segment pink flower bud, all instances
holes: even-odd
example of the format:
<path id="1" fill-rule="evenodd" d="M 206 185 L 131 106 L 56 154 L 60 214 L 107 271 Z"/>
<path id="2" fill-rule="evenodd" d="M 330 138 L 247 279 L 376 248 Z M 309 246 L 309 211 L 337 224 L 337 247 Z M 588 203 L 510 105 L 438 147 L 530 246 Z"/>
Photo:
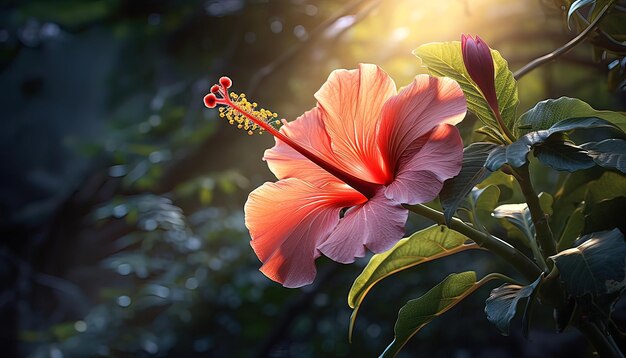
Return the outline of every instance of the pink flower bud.
<path id="1" fill-rule="evenodd" d="M 495 86 L 494 63 L 490 48 L 480 37 L 473 38 L 463 34 L 461 40 L 461 47 L 464 64 L 469 75 L 479 88 L 491 108 L 494 112 L 498 113 L 499 109 Z"/>

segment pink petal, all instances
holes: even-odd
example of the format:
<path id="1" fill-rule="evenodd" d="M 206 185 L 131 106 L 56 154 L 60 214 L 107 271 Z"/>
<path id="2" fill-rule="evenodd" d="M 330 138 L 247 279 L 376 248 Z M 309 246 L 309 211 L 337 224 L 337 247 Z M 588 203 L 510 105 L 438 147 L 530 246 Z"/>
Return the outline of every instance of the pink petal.
<path id="1" fill-rule="evenodd" d="M 463 154 L 463 144 L 458 130 L 455 126 L 448 124 L 442 124 L 433 129 L 430 133 L 415 140 L 405 151 L 398 163 L 398 170 L 394 181 L 385 188 L 385 196 L 396 201 L 411 205 L 430 201 L 436 198 L 442 188 L 444 181 L 457 175 L 461 169 Z"/>
<path id="2" fill-rule="evenodd" d="M 390 178 L 390 170 L 385 167 L 378 147 L 376 129 L 385 101 L 396 93 L 396 88 L 392 79 L 381 69 L 374 65 L 361 64 L 357 70 L 339 70 L 333 71 L 326 82 L 315 95 L 319 105 L 327 115 L 325 119 L 325 126 L 338 159 L 343 163 L 344 169 L 351 174 L 373 183 L 382 184 Z"/>
<path id="3" fill-rule="evenodd" d="M 383 108 L 382 117 L 378 130 L 380 148 L 386 162 L 395 168 L 400 157 L 409 145 L 438 125 L 443 123 L 458 124 L 464 117 L 467 109 L 465 98 L 461 89 L 457 82 L 448 78 L 433 77 L 426 75 L 418 75 L 410 85 L 406 87 L 396 96 L 389 99 Z"/>
<path id="4" fill-rule="evenodd" d="M 299 178 L 314 184 L 322 184 L 331 181 L 338 182 L 339 180 L 277 138 L 276 139 L 276 145 L 265 151 L 263 159 L 267 161 L 270 169 L 278 179 L 291 178 Z M 327 134 L 324 128 L 323 112 L 317 107 L 305 113 L 294 121 L 286 124 L 281 128 L 281 132 L 292 139 L 297 142 L 312 153 L 332 164 L 339 166 L 336 160 Z"/>
<path id="5" fill-rule="evenodd" d="M 339 221 L 339 213 L 342 208 L 360 204 L 366 200 L 361 194 L 344 184 L 330 183 L 321 187 L 317 187 L 300 179 L 291 178 L 272 183 L 266 183 L 251 193 L 245 206 L 245 221 L 252 238 L 251 245 L 259 258 L 263 263 L 261 270 L 267 277 L 288 287 L 298 287 L 311 283 L 316 275 L 315 260 L 319 255 L 318 248 L 328 237 Z"/>
<path id="6" fill-rule="evenodd" d="M 337 262 L 346 263 L 354 262 L 355 258 L 364 256 L 366 252 L 365 247 L 376 253 L 385 252 L 404 236 L 404 228 L 408 215 L 408 210 L 404 208 L 396 201 L 386 198 L 380 190 L 376 195 L 363 204 L 351 208 L 341 220 L 328 239 L 318 248 L 322 253 Z"/>

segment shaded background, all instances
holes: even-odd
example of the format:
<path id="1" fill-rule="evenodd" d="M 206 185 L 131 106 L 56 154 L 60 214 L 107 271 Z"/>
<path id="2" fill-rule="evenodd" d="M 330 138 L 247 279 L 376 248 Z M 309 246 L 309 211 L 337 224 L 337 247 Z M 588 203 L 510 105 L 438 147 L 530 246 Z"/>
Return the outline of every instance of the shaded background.
<path id="1" fill-rule="evenodd" d="M 371 356 L 379 354 L 393 338 L 393 325 L 398 309 L 409 299 L 419 296 L 451 272 L 472 269 L 482 273 L 509 268 L 486 253 L 467 253 L 405 272 L 380 284 L 369 294 L 360 311 L 351 345 L 346 337 L 350 311 L 346 303 L 348 289 L 368 258 L 346 267 L 320 258 L 317 282 L 303 289 L 285 289 L 258 273 L 259 263 L 249 245 L 242 210 L 248 192 L 273 177 L 260 158 L 274 140 L 268 135 L 251 137 L 219 120 L 215 111 L 203 107 L 202 98 L 222 74 L 234 79 L 234 88 L 290 121 L 316 104 L 312 96 L 334 68 L 355 68 L 360 61 L 379 64 L 402 86 L 423 70 L 411 51 L 424 42 L 458 40 L 461 33 L 479 34 L 517 69 L 530 60 L 560 46 L 574 36 L 563 20 L 568 1 L 442 0 L 438 1 L 186 0 L 80 0 L 34 1 L 1 1 L 0 5 L 0 72 L 2 120 L 0 135 L 0 346 L 3 356 L 187 356 L 246 357 Z M 531 356 L 577 356 L 589 353 L 585 340 L 572 330 L 556 336 L 552 323 L 534 320 L 530 343 L 523 341 L 517 324 L 509 337 L 501 337 L 482 312 L 490 287 L 482 289 L 421 332 L 407 346 L 403 354 L 464 357 Z M 567 95 L 580 98 L 598 109 L 624 110 L 624 92 L 610 92 L 606 72 L 609 59 L 594 61 L 590 44 L 583 44 L 554 64 L 544 66 L 521 79 L 519 115 L 539 100 Z M 415 230 L 430 223 L 411 216 L 407 230 Z M 475 122 L 471 116 L 461 125 L 468 137 Z"/>

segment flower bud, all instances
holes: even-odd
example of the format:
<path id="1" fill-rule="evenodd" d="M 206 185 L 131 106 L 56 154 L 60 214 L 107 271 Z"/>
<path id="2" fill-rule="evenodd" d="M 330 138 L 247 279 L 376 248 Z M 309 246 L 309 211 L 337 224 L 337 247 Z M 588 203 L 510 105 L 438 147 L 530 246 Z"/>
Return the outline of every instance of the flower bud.
<path id="1" fill-rule="evenodd" d="M 499 113 L 499 109 L 495 86 L 494 63 L 490 48 L 480 37 L 473 38 L 463 34 L 461 40 L 461 47 L 464 65 L 469 75 L 479 88 L 491 108 L 495 113 Z"/>

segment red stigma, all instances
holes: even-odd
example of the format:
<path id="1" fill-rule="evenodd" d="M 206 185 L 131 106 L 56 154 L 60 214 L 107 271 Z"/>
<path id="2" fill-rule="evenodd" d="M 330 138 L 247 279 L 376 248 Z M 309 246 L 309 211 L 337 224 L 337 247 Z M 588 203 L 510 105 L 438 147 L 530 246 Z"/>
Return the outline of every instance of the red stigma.
<path id="1" fill-rule="evenodd" d="M 204 102 L 207 108 L 215 108 L 219 104 L 223 104 L 228 105 L 230 101 L 228 97 L 228 89 L 232 84 L 232 80 L 226 76 L 222 76 L 219 81 L 219 84 L 215 84 L 211 86 L 210 91 L 211 92 L 204 97 Z"/>
<path id="2" fill-rule="evenodd" d="M 219 79 L 219 83 L 225 88 L 230 88 L 232 84 L 232 80 L 228 77 L 224 76 Z"/>
<path id="3" fill-rule="evenodd" d="M 217 104 L 217 97 L 212 92 L 204 97 L 204 102 L 206 107 L 211 108 L 215 108 Z"/>

